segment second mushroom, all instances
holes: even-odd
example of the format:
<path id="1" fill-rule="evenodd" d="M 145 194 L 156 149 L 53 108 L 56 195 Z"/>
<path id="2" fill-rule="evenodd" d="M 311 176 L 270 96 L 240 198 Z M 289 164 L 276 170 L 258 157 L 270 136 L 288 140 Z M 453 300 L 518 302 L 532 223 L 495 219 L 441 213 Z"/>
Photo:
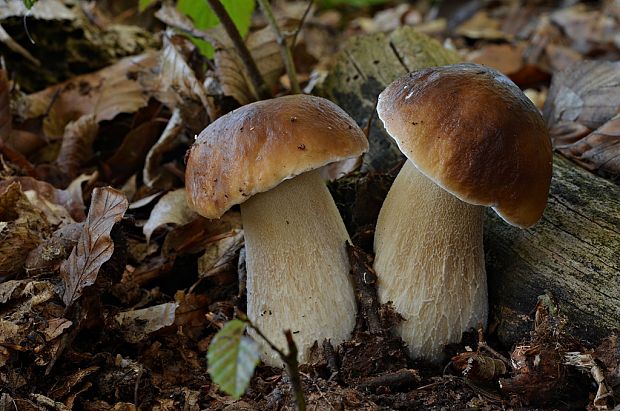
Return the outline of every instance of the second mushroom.
<path id="1" fill-rule="evenodd" d="M 489 206 L 508 223 L 520 227 L 529 227 L 539 220 L 546 205 L 552 170 L 552 150 L 546 127 L 538 111 L 516 85 L 501 73 L 487 67 L 473 64 L 460 64 L 421 70 L 398 79 L 380 94 L 377 111 L 380 119 L 407 159 L 389 192 L 380 211 L 375 234 L 375 267 L 378 277 L 378 290 L 381 303 L 392 301 L 396 310 L 405 317 L 399 331 L 412 356 L 440 361 L 444 344 L 459 342 L 463 331 L 486 323 L 488 314 L 487 287 L 483 246 L 483 226 L 484 206 Z"/>

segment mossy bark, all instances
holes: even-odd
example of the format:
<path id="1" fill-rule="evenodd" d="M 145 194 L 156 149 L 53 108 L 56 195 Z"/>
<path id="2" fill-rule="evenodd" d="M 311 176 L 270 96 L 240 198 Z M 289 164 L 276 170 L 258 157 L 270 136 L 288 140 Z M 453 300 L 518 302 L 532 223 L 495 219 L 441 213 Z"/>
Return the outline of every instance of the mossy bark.
<path id="1" fill-rule="evenodd" d="M 519 342 L 520 338 L 526 338 L 531 326 L 531 315 L 538 296 L 548 291 L 557 298 L 560 308 L 569 318 L 568 326 L 574 329 L 578 336 L 595 341 L 611 332 L 620 330 L 620 187 L 586 171 L 557 155 L 554 159 L 554 172 L 548 205 L 542 220 L 531 229 L 523 230 L 510 226 L 488 210 L 485 226 L 485 245 L 491 307 L 490 325 L 507 345 Z M 405 26 L 389 34 L 376 34 L 351 39 L 336 58 L 333 67 L 319 91 L 350 113 L 361 126 L 366 125 L 373 111 L 378 94 L 392 81 L 410 71 L 429 66 L 455 63 L 459 60 L 456 54 L 441 47 L 439 43 Z M 375 120 L 370 131 L 370 150 L 364 159 L 363 170 L 385 172 L 400 164 L 402 157 L 392 139 L 387 136 L 380 121 Z"/>

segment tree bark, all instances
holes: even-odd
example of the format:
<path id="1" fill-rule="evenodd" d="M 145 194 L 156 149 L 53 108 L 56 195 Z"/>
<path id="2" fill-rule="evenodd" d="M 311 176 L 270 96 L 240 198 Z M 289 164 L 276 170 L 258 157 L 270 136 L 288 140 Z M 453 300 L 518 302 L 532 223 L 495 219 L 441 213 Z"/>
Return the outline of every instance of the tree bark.
<path id="1" fill-rule="evenodd" d="M 548 291 L 556 298 L 561 311 L 569 317 L 568 326 L 580 337 L 594 342 L 614 331 L 620 330 L 620 187 L 582 169 L 557 154 L 554 158 L 554 171 L 548 205 L 542 220 L 531 229 L 521 230 L 505 223 L 489 208 L 485 225 L 485 246 L 491 308 L 490 329 L 496 331 L 502 342 L 509 346 L 527 338 L 532 325 L 532 315 L 538 296 Z M 429 66 L 451 64 L 459 61 L 456 54 L 441 47 L 439 43 L 404 26 L 389 34 L 380 33 L 351 39 L 335 59 L 334 65 L 318 92 L 341 106 L 362 126 L 366 125 L 374 109 L 377 96 L 390 82 L 410 71 Z M 370 152 L 365 156 L 362 171 L 386 172 L 401 163 L 402 156 L 378 120 L 373 122 L 370 132 Z"/>

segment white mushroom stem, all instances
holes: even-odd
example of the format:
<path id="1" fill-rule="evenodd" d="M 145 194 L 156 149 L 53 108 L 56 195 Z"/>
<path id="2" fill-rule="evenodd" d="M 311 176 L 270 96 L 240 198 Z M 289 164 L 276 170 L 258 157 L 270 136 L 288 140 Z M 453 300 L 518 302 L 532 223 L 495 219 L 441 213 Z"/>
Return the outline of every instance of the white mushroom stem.
<path id="1" fill-rule="evenodd" d="M 355 322 L 356 304 L 349 274 L 349 264 L 344 243 L 350 239 L 333 200 L 317 169 L 285 181 L 269 191 L 255 195 L 241 205 L 246 248 L 248 312 L 248 317 L 275 345 L 287 351 L 283 331 L 290 328 L 299 350 L 299 359 L 303 364 L 308 358 L 308 352 L 315 340 L 330 339 L 334 345 L 349 337 Z M 277 354 L 262 344 L 262 359 L 268 365 L 279 366 L 283 364 Z"/>
<path id="2" fill-rule="evenodd" d="M 375 235 L 375 267 L 378 277 L 378 292 L 381 303 L 392 301 L 396 310 L 405 318 L 398 331 L 407 344 L 412 358 L 422 357 L 432 361 L 441 361 L 444 344 L 459 342 L 463 331 L 480 324 L 486 325 L 488 312 L 487 287 L 483 248 L 483 207 L 465 203 L 444 190 L 418 171 L 411 162 L 407 161 L 398 175 L 385 200 L 379 215 Z"/>

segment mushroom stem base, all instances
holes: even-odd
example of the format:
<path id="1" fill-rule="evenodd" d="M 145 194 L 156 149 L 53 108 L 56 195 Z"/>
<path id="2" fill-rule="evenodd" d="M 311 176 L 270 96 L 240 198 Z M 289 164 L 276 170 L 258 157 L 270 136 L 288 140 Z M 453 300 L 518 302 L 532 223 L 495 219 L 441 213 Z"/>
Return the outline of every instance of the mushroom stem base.
<path id="1" fill-rule="evenodd" d="M 465 203 L 444 190 L 418 171 L 411 162 L 407 161 L 398 175 L 385 200 L 379 215 L 375 236 L 375 267 L 378 277 L 378 292 L 381 303 L 392 301 L 396 310 L 406 318 L 397 331 L 408 345 L 411 357 L 423 357 L 432 361 L 440 361 L 444 344 L 459 342 L 464 330 L 486 324 L 488 312 L 487 287 L 483 248 L 483 207 Z"/>
<path id="2" fill-rule="evenodd" d="M 315 340 L 331 339 L 334 345 L 349 337 L 355 322 L 356 304 L 349 275 L 349 263 L 344 244 L 349 237 L 340 215 L 330 194 L 320 176 L 319 171 L 315 170 L 302 174 L 284 182 L 267 192 L 257 194 L 241 205 L 246 246 L 248 317 L 275 345 L 283 349 L 287 346 L 283 331 L 290 328 L 298 348 L 300 363 L 308 360 L 308 352 Z M 263 344 L 261 349 L 263 362 L 273 366 L 282 366 L 282 362 L 276 353 Z"/>

